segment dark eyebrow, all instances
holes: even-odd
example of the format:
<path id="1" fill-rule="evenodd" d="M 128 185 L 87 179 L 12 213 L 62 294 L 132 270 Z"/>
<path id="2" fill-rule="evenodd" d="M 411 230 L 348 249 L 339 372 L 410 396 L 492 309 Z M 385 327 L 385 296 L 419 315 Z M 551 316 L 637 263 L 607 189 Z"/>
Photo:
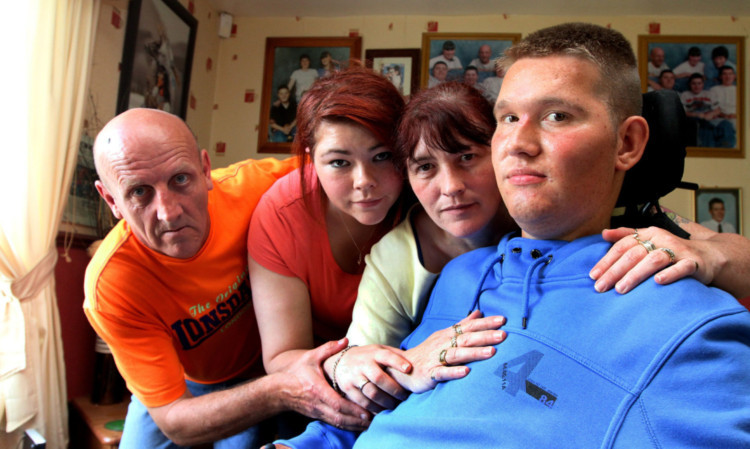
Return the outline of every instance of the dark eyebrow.
<path id="1" fill-rule="evenodd" d="M 346 155 L 350 155 L 351 151 L 348 149 L 343 149 L 333 148 L 335 149 L 330 149 L 326 151 L 326 154 L 330 154 L 332 153 Z M 375 151 L 381 147 L 386 146 L 382 143 L 376 143 L 376 144 L 366 150 L 369 152 Z"/>
<path id="2" fill-rule="evenodd" d="M 408 163 L 411 164 L 420 164 L 427 160 L 435 159 L 434 158 L 434 157 L 430 155 L 426 155 L 428 156 L 416 157 L 409 157 L 408 159 Z"/>
<path id="3" fill-rule="evenodd" d="M 550 107 L 554 106 L 563 107 L 574 110 L 579 113 L 584 113 L 587 111 L 576 103 L 572 103 L 558 97 L 545 97 L 538 100 L 534 102 L 544 107 Z M 501 109 L 509 107 L 512 103 L 506 100 L 499 100 L 496 104 L 494 110 L 495 117 L 497 116 Z"/>

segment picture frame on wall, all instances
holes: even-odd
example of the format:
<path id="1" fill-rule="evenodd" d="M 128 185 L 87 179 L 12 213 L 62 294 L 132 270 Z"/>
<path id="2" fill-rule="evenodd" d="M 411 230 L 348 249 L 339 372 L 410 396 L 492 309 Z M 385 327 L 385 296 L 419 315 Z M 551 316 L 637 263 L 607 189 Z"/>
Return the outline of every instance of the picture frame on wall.
<path id="1" fill-rule="evenodd" d="M 327 37 L 305 38 L 285 37 L 287 38 L 266 38 L 263 84 L 261 95 L 261 108 L 259 124 L 258 153 L 291 153 L 291 143 L 296 132 L 296 108 L 303 94 L 318 78 L 348 65 L 351 59 L 361 60 L 361 37 Z"/>
<path id="2" fill-rule="evenodd" d="M 136 107 L 146 107 L 164 110 L 185 119 L 188 106 L 191 73 L 197 28 L 198 22 L 178 0 L 129 0 L 128 17 L 125 35 L 117 104 L 117 114 Z"/>
<path id="3" fill-rule="evenodd" d="M 708 228 L 718 232 L 736 233 L 743 234 L 742 218 L 743 214 L 742 207 L 742 195 L 741 188 L 728 187 L 700 188 L 694 192 L 694 203 L 695 221 Z"/>
<path id="4" fill-rule="evenodd" d="M 59 230 L 60 234 L 69 233 L 76 239 L 89 243 L 105 235 L 99 218 L 100 214 L 100 198 L 94 183 L 98 178 L 95 167 L 93 155 L 93 138 L 84 134 L 79 145 L 77 162 L 66 205 Z"/>
<path id="5" fill-rule="evenodd" d="M 422 34 L 421 69 L 420 86 L 424 88 L 433 86 L 445 81 L 464 81 L 468 74 L 468 82 L 478 88 L 493 105 L 502 84 L 503 73 L 497 73 L 495 63 L 507 48 L 519 41 L 521 37 L 520 33 L 444 33 L 430 32 Z M 476 70 L 467 70 L 468 66 L 473 66 Z"/>
<path id="6" fill-rule="evenodd" d="M 687 156 L 700 157 L 721 157 L 740 158 L 744 157 L 744 55 L 744 36 L 691 36 L 639 35 L 638 40 L 638 64 L 643 92 L 662 89 L 672 89 L 677 91 L 687 115 L 690 130 L 687 136 Z"/>
<path id="7" fill-rule="evenodd" d="M 419 88 L 420 60 L 420 49 L 416 48 L 414 49 L 368 49 L 365 53 L 365 58 L 367 66 L 379 73 L 387 77 L 404 96 L 408 97 L 417 92 Z"/>
<path id="8" fill-rule="evenodd" d="M 93 154 L 94 138 L 84 131 L 81 137 L 78 150 L 77 161 L 66 204 L 58 231 L 58 244 L 86 248 L 93 242 L 104 237 L 116 224 L 118 220 L 113 216 L 109 207 L 96 191 L 95 182 L 99 178 L 96 172 Z"/>

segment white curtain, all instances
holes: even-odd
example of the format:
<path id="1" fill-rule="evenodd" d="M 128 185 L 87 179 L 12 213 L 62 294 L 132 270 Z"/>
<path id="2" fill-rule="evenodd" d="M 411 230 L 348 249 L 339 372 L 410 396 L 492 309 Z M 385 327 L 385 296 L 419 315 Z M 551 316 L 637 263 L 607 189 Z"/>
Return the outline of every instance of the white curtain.
<path id="1" fill-rule="evenodd" d="M 34 428 L 44 435 L 49 449 L 67 448 L 67 396 L 60 327 L 54 284 L 54 268 L 57 258 L 55 242 L 76 161 L 95 30 L 101 0 L 22 0 L 13 2 L 2 16 L 0 35 L 4 46 L 3 91 L 3 148 L 0 152 L 0 279 L 0 424 L 0 447 L 16 448 L 24 428 Z"/>

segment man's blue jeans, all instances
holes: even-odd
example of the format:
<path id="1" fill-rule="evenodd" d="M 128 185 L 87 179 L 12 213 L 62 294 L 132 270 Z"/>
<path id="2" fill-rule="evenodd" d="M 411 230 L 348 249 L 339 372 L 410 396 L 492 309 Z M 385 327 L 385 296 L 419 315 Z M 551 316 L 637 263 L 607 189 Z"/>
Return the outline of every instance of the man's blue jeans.
<path id="1" fill-rule="evenodd" d="M 125 422 L 123 433 L 119 447 L 121 449 L 174 449 L 183 447 L 175 444 L 164 435 L 152 419 L 146 408 L 136 397 L 132 395 Z M 261 441 L 260 426 L 254 426 L 240 433 L 214 443 L 214 449 L 240 449 L 249 448 L 256 449 L 268 441 Z M 209 385 L 196 383 L 186 380 L 187 386 L 193 396 L 200 396 L 215 391 L 226 389 L 237 383 L 233 381 Z"/>

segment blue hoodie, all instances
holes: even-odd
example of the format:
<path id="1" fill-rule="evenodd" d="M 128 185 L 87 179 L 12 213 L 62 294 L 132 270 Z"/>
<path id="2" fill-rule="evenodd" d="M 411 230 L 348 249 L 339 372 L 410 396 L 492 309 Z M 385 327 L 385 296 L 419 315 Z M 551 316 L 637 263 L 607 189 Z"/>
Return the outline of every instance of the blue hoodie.
<path id="1" fill-rule="evenodd" d="M 472 372 L 463 379 L 438 384 L 434 390 L 412 395 L 394 410 L 380 413 L 356 442 L 356 448 L 553 448 L 750 448 L 750 313 L 728 294 L 688 278 L 664 287 L 649 279 L 624 296 L 613 291 L 597 294 L 587 273 L 611 246 L 597 235 L 570 242 L 531 240 L 509 235 L 496 247 L 476 250 L 455 259 L 445 267 L 429 301 L 422 323 L 403 343 L 404 349 L 416 346 L 435 331 L 446 328 L 477 308 L 486 315 L 506 315 L 508 336 L 491 359 L 470 364 Z M 351 447 L 356 435 L 314 422 L 303 436 L 286 444 L 295 447 L 336 448 Z"/>

